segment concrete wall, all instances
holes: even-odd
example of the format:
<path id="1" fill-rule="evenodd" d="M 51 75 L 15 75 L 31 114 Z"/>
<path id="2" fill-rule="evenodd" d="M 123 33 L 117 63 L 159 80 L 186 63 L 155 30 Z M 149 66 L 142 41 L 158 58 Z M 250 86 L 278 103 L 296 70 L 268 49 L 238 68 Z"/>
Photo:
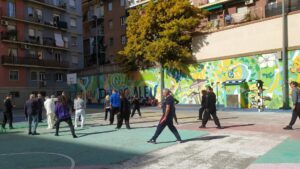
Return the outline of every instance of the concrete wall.
<path id="1" fill-rule="evenodd" d="M 227 58 L 235 56 L 244 56 L 250 54 L 261 53 L 273 51 L 278 51 L 282 46 L 282 18 L 280 17 L 278 18 L 272 19 L 259 22 L 238 27 L 209 34 L 195 36 L 193 40 L 193 52 L 198 61 L 209 60 L 214 60 L 220 58 Z M 288 15 L 289 44 L 289 48 L 296 48 L 300 46 L 300 21 L 300 13 Z"/>

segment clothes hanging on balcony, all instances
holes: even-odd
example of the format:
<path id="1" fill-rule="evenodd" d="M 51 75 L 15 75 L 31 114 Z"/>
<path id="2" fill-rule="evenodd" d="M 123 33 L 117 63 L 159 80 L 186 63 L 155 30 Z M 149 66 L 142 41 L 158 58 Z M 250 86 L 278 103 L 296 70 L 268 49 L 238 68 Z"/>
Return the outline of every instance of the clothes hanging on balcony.
<path id="1" fill-rule="evenodd" d="M 55 42 L 56 46 L 60 47 L 64 47 L 64 42 L 61 34 L 57 33 L 53 34 L 55 35 Z"/>

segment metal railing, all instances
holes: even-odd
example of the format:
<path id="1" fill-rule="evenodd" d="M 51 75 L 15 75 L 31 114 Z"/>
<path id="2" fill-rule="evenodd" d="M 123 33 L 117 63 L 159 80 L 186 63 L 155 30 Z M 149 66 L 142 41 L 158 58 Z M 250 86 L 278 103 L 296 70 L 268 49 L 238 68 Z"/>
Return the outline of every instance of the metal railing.
<path id="1" fill-rule="evenodd" d="M 282 4 L 281 2 L 279 3 L 270 3 L 265 6 L 266 7 L 249 8 L 247 11 L 243 12 L 225 15 L 223 18 L 216 19 L 208 21 L 208 19 L 203 19 L 199 27 L 199 30 L 203 32 L 210 32 L 218 30 L 218 29 L 233 25 L 236 25 L 240 24 L 254 21 L 276 16 L 282 15 Z M 286 7 L 288 12 L 292 12 L 300 10 L 300 0 L 289 0 Z"/>
<path id="2" fill-rule="evenodd" d="M 49 59 L 41 59 L 29 57 L 24 57 L 10 56 L 2 55 L 1 59 L 1 63 L 4 65 L 15 65 L 27 67 L 34 66 L 38 66 L 48 68 L 65 68 L 63 69 L 69 68 L 69 63 L 65 62 L 58 61 Z"/>
<path id="3" fill-rule="evenodd" d="M 102 74 L 117 73 L 122 71 L 122 69 L 120 65 L 118 64 L 107 64 L 105 65 L 101 65 L 97 67 L 89 67 L 84 69 L 77 72 L 79 76 L 83 76 L 97 74 Z"/>

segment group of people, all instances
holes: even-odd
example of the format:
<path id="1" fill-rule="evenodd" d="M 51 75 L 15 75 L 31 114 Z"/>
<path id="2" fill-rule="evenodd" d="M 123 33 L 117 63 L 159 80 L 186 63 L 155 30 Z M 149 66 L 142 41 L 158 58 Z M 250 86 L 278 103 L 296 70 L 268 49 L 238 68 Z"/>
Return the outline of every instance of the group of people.
<path id="1" fill-rule="evenodd" d="M 30 94 L 29 98 L 26 102 L 24 106 L 24 111 L 26 119 L 28 119 L 29 128 L 28 129 L 28 134 L 31 135 L 40 135 L 37 132 L 38 123 L 42 121 L 40 119 L 39 121 L 40 113 L 40 109 L 45 108 L 47 116 L 48 129 L 56 129 L 55 132 L 55 136 L 59 136 L 59 131 L 60 123 L 65 121 L 68 125 L 72 134 L 73 138 L 77 138 L 72 121 L 70 111 L 70 109 L 67 103 L 67 98 L 64 93 L 56 99 L 54 95 L 50 97 L 45 97 L 45 101 L 41 99 L 43 97 L 38 95 L 38 99 L 34 94 Z M 82 126 L 80 127 L 83 127 L 84 119 L 84 111 L 82 111 L 85 107 L 84 101 L 82 100 L 80 95 L 78 95 L 74 104 L 74 107 L 76 111 L 75 122 L 75 127 L 77 127 L 78 115 L 83 115 L 82 118 Z"/>
<path id="2" fill-rule="evenodd" d="M 120 129 L 123 123 L 124 122 L 125 122 L 126 128 L 130 129 L 129 121 L 130 117 L 134 117 L 136 110 L 141 118 L 142 117 L 140 109 L 140 104 L 139 100 L 137 96 L 134 96 L 130 101 L 130 92 L 128 89 L 124 89 L 124 90 L 119 92 L 119 93 L 114 89 L 112 90 L 112 94 L 111 96 L 107 95 L 104 102 L 105 120 L 107 120 L 109 114 L 109 121 L 111 126 L 114 122 L 114 118 L 116 114 L 117 116 L 117 129 Z"/>

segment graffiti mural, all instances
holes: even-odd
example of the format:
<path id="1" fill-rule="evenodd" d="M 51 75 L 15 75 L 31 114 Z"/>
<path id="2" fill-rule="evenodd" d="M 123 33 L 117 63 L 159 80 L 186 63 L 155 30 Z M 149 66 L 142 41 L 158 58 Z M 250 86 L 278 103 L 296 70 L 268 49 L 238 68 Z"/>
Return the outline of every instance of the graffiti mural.
<path id="1" fill-rule="evenodd" d="M 272 53 L 270 54 L 266 54 L 227 59 L 200 63 L 190 67 L 190 75 L 188 76 L 177 73 L 165 72 L 165 86 L 171 89 L 175 97 L 179 100 L 181 104 L 200 104 L 201 100 L 200 91 L 205 88 L 206 85 L 211 85 L 216 93 L 218 101 L 218 105 L 225 106 L 229 93 L 228 87 L 226 88 L 225 81 L 244 81 L 246 88 L 240 88 L 239 84 L 231 84 L 230 89 L 230 95 L 239 95 L 244 98 L 240 99 L 241 105 L 244 108 L 251 107 L 251 98 L 256 98 L 256 80 L 261 80 L 264 82 L 263 93 L 264 97 L 269 98 L 265 102 L 266 108 L 277 109 L 282 106 L 282 66 L 282 61 L 277 57 L 278 53 Z M 153 97 L 160 98 L 160 76 L 159 69 L 151 69 L 143 71 L 126 74 L 121 73 L 84 77 L 82 79 L 82 84 L 87 91 L 88 98 L 93 102 L 99 102 L 106 94 L 110 94 L 112 88 L 120 89 L 128 88 L 132 93 L 141 97 Z M 289 80 L 295 80 L 300 83 L 300 50 L 288 51 L 289 65 Z M 82 89 L 78 86 L 78 90 Z"/>

